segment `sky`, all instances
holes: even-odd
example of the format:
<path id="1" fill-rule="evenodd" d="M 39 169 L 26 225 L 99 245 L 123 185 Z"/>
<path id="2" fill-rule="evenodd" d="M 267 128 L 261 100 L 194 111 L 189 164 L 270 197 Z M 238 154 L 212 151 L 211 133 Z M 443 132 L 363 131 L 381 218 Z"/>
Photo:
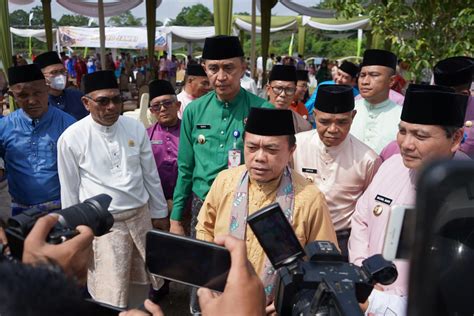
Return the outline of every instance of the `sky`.
<path id="1" fill-rule="evenodd" d="M 162 4 L 158 8 L 156 13 L 157 15 L 157 20 L 164 21 L 168 18 L 175 18 L 177 14 L 181 11 L 183 7 L 190 6 L 200 3 L 208 7 L 212 13 L 213 9 L 213 0 L 162 0 Z M 233 12 L 251 12 L 251 0 L 233 0 Z M 73 14 L 72 12 L 57 4 L 57 2 L 53 0 L 51 5 L 52 7 L 52 14 L 53 18 L 58 19 L 64 14 Z M 277 15 L 298 15 L 295 12 L 290 10 L 281 4 L 279 2 L 272 10 L 272 14 Z M 35 0 L 33 4 L 27 5 L 21 5 L 9 4 L 9 8 L 10 12 L 19 9 L 21 9 L 28 12 L 33 6 L 41 5 L 41 0 Z M 137 17 L 145 17 L 145 0 L 142 4 L 131 10 L 133 15 Z M 298 4 L 310 6 L 320 2 L 318 0 L 293 0 Z M 259 14 L 257 9 L 257 15 Z"/>

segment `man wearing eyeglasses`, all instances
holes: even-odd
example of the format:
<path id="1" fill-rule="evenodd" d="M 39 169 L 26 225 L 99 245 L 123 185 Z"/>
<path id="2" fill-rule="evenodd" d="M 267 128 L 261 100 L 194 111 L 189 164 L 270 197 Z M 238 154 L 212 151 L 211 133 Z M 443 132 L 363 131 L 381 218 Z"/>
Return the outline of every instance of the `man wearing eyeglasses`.
<path id="1" fill-rule="evenodd" d="M 150 104 L 149 107 L 152 114 L 156 118 L 157 122 L 146 130 L 149 137 L 158 172 L 162 183 L 164 195 L 167 201 L 168 209 L 170 212 L 173 204 L 173 194 L 178 175 L 178 167 L 177 162 L 179 141 L 181 126 L 181 121 L 178 117 L 179 110 L 181 105 L 170 82 L 166 80 L 154 80 L 149 83 Z M 153 225 L 157 228 L 168 230 L 169 223 L 164 227 Z"/>
<path id="2" fill-rule="evenodd" d="M 160 180 L 154 160 L 149 139 L 144 126 L 137 121 L 120 115 L 123 105 L 114 71 L 99 71 L 84 76 L 84 95 L 82 101 L 91 114 L 70 127 L 58 140 L 58 169 L 61 186 L 61 201 L 64 207 L 71 206 L 99 193 L 105 193 L 113 197 L 109 209 L 115 221 L 110 233 L 94 239 L 94 257 L 89 268 L 88 279 L 88 291 L 94 299 L 122 308 L 128 305 L 129 283 L 146 284 L 150 281 L 145 270 L 145 233 L 152 228 L 152 220 L 166 222 L 168 211 Z M 162 285 L 155 281 L 153 288 L 157 289 Z"/>
<path id="3" fill-rule="evenodd" d="M 210 83 L 214 90 L 190 103 L 183 113 L 181 134 L 178 155 L 178 177 L 173 199 L 173 209 L 170 220 L 170 231 L 179 234 L 184 234 L 184 227 L 182 223 L 184 209 L 189 199 L 192 199 L 191 216 L 191 236 L 195 235 L 194 229 L 200 209 L 213 181 L 219 172 L 227 168 L 237 167 L 244 162 L 242 136 L 247 118 L 252 107 L 263 107 L 274 108 L 271 104 L 240 87 L 240 80 L 245 71 L 245 63 L 243 50 L 237 36 L 219 36 L 206 38 L 203 51 L 204 67 Z"/>
<path id="4" fill-rule="evenodd" d="M 68 75 L 67 71 L 60 59 L 57 53 L 58 52 L 51 51 L 38 55 L 33 62 L 40 67 L 46 79 L 46 82 L 49 87 L 49 104 L 58 108 L 71 115 L 77 119 L 75 120 L 80 120 L 89 114 L 82 103 L 81 99 L 83 95 L 79 90 L 75 89 L 66 88 L 67 85 Z"/>
<path id="5" fill-rule="evenodd" d="M 275 65 L 270 73 L 269 82 L 266 87 L 269 100 L 277 109 L 289 109 L 296 91 L 296 84 L 297 80 L 295 67 L 290 65 Z M 311 130 L 311 125 L 301 115 L 294 111 L 292 112 L 296 133 Z"/>

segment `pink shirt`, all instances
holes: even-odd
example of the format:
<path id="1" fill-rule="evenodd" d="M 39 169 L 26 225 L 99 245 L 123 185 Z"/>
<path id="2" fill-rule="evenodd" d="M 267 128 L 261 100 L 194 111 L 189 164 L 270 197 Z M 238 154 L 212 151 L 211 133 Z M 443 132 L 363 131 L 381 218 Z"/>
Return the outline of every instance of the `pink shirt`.
<path id="1" fill-rule="evenodd" d="M 189 94 L 183 89 L 177 96 L 178 101 L 182 103 L 181 104 L 178 114 L 179 119 L 182 119 L 182 116 L 187 105 L 195 99 L 192 95 Z"/>
<path id="2" fill-rule="evenodd" d="M 401 156 L 397 154 L 393 156 L 382 164 L 372 182 L 362 196 L 358 200 L 355 211 L 352 217 L 352 229 L 348 244 L 349 256 L 349 261 L 357 265 L 361 265 L 363 260 L 375 254 L 381 254 L 383 248 L 384 238 L 391 208 L 395 205 L 414 205 L 416 192 L 416 170 L 405 168 Z M 393 260 L 398 270 L 398 278 L 393 284 L 386 286 L 382 286 L 385 293 L 405 296 L 408 292 L 408 284 L 409 262 L 401 260 Z M 378 216 L 374 214 L 374 209 L 382 207 L 382 211 Z M 379 201 L 385 199 L 385 203 Z M 386 202 L 391 199 L 390 203 Z"/>
<path id="3" fill-rule="evenodd" d="M 295 153 L 293 154 L 294 170 L 315 184 L 325 195 L 333 224 L 336 231 L 350 228 L 351 217 L 358 199 L 370 184 L 381 163 L 380 159 L 374 151 L 350 134 L 346 138 L 341 144 L 335 147 L 328 147 L 323 144 L 316 130 L 296 134 L 297 146 Z"/>
<path id="4" fill-rule="evenodd" d="M 471 127 L 466 127 L 465 126 L 464 131 L 467 136 L 463 144 L 461 144 L 460 150 L 465 153 L 471 158 L 474 158 L 474 126 Z M 465 119 L 465 121 L 471 121 L 474 125 L 474 97 L 470 96 L 468 102 L 466 110 Z"/>
<path id="5" fill-rule="evenodd" d="M 392 89 L 390 89 L 389 94 L 389 99 L 395 103 L 401 106 L 403 106 L 403 104 L 405 96 L 396 91 Z M 356 96 L 355 99 L 356 100 L 362 99 L 362 97 L 360 94 Z"/>

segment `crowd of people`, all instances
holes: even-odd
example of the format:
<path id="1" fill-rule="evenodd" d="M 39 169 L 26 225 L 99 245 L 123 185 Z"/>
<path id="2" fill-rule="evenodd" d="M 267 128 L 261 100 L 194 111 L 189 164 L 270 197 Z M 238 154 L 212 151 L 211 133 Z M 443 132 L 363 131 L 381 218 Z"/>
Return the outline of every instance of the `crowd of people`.
<path id="1" fill-rule="evenodd" d="M 268 80 L 260 94 L 248 82 L 258 85 L 258 78 L 248 78 L 246 59 L 238 37 L 216 36 L 205 39 L 201 63 L 189 61 L 186 67 L 182 92 L 176 92 L 176 73 L 179 63 L 174 56 L 156 59 L 156 69 L 145 62 L 137 64 L 153 69 L 155 79 L 148 82 L 150 113 L 157 122 L 146 129 L 141 122 L 123 115 L 123 104 L 117 68 L 129 75 L 136 65 L 126 53 L 117 59 L 118 66 L 108 54 L 109 67 L 103 71 L 96 62 L 76 59 L 76 66 L 70 67 L 71 58 L 50 51 L 37 56 L 32 64 L 15 66 L 8 69 L 9 94 L 20 109 L 0 119 L 0 171 L 11 197 L 11 216 L 34 207 L 49 212 L 74 205 L 102 192 L 113 197 L 109 209 L 115 221 L 111 232 L 101 237 L 84 237 L 83 249 L 93 249 L 87 264 L 87 276 L 76 273 L 76 281 L 86 285 L 88 294 L 94 299 L 120 308 L 128 308 L 131 283 L 149 284 L 149 299 L 144 306 L 155 315 L 161 313 L 157 304 L 169 291 L 169 283 L 145 271 L 145 233 L 153 228 L 212 242 L 216 241 L 239 253 L 232 258 L 251 282 L 245 286 L 231 270 L 226 290 L 230 288 L 237 301 L 243 299 L 241 314 L 275 314 L 274 291 L 275 271 L 246 222 L 247 216 L 272 203 L 278 202 L 302 246 L 316 240 L 332 241 L 347 260 L 357 265 L 370 256 L 381 253 L 389 214 L 394 205 L 414 205 L 417 175 L 433 159 L 471 159 L 474 155 L 474 134 L 471 128 L 474 117 L 474 99 L 471 95 L 474 59 L 461 56 L 440 60 L 433 68 L 433 84 L 409 84 L 400 77 L 398 56 L 387 50 L 367 49 L 359 66 L 347 60 L 330 68 L 325 60 L 318 70 L 305 64 L 302 56 L 280 58 L 271 56 L 267 62 Z M 395 260 L 399 278 L 391 285 L 376 285 L 367 302 L 360 307 L 366 312 L 378 315 L 391 311 L 404 316 L 407 303 L 409 262 Z M 192 291 L 190 299 L 191 313 L 220 314 L 224 311 L 240 312 L 228 296 L 216 297 L 207 290 Z M 73 67 L 81 90 L 65 87 Z M 243 298 L 237 292 L 252 284 L 253 297 Z M 70 262 L 58 260 L 62 268 L 71 275 Z M 315 79 L 319 84 L 310 95 L 309 86 Z M 55 259 L 51 252 L 37 256 Z M 6 236 L 0 235 L 0 242 L 7 244 Z M 81 228 L 79 236 L 90 233 Z M 221 235 L 232 235 L 225 242 Z M 37 241 L 38 234 L 28 237 Z M 261 279 L 250 278 L 256 273 Z"/>

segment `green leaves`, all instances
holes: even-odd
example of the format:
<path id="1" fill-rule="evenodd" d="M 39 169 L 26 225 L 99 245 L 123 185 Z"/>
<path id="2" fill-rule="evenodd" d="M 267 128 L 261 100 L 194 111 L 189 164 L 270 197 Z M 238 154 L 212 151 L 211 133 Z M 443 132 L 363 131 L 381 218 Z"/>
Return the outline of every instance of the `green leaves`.
<path id="1" fill-rule="evenodd" d="M 331 2 L 340 16 L 349 17 L 357 16 L 361 9 L 370 17 L 373 37 L 380 37 L 391 46 L 391 50 L 397 54 L 399 58 L 411 64 L 411 70 L 419 75 L 424 68 L 432 68 L 436 61 L 455 55 L 473 55 L 474 41 L 474 0 L 414 0 L 410 1 L 394 0 L 371 1 L 360 4 L 354 0 L 335 0 Z M 378 48 L 382 48 L 380 41 L 372 41 L 377 44 Z"/>

